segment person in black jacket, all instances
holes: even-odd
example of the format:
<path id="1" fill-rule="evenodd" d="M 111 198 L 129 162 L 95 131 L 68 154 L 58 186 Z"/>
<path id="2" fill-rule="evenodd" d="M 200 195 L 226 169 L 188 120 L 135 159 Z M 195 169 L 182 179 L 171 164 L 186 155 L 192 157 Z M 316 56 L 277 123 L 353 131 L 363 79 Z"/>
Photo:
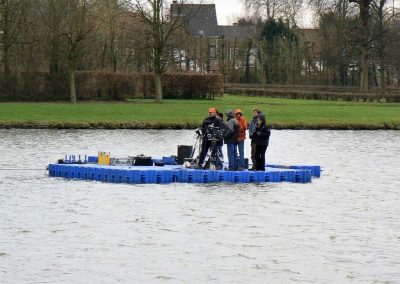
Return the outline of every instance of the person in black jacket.
<path id="1" fill-rule="evenodd" d="M 204 168 L 203 162 L 204 162 L 207 153 L 210 147 L 212 142 L 208 139 L 208 134 L 210 134 L 210 128 L 224 129 L 223 128 L 223 121 L 217 115 L 217 110 L 214 108 L 209 108 L 208 113 L 208 117 L 205 118 L 202 124 L 202 136 L 203 134 L 202 140 L 201 149 L 197 166 L 199 168 Z M 222 141 L 223 143 L 222 139 L 217 145 L 217 147 L 222 147 Z M 216 162 L 219 164 L 222 162 L 218 161 Z"/>
<path id="2" fill-rule="evenodd" d="M 255 152 L 255 161 L 256 161 L 254 170 L 263 171 L 265 171 L 265 154 L 269 143 L 270 131 L 270 130 L 266 124 L 266 120 L 264 115 L 262 114 L 258 117 L 258 121 L 256 126 L 250 134 L 250 138 L 253 139 L 256 147 Z"/>
<path id="3" fill-rule="evenodd" d="M 249 136 L 253 132 L 258 123 L 258 118 L 262 113 L 261 109 L 255 108 L 253 110 L 253 117 L 249 125 Z M 251 156 L 252 166 L 251 170 L 255 170 L 255 166 L 256 162 L 255 157 L 255 148 L 256 150 L 255 140 L 250 137 L 251 141 Z"/>

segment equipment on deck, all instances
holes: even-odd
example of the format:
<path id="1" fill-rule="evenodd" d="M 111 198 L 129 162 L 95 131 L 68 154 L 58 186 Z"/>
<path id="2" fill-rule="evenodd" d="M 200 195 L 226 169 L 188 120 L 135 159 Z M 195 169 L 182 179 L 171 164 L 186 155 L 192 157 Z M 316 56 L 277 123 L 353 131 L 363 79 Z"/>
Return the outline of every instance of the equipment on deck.
<path id="1" fill-rule="evenodd" d="M 184 162 L 186 158 L 191 158 L 191 157 L 193 150 L 193 146 L 183 145 L 178 145 L 177 152 L 177 163 L 180 165 L 182 165 Z"/>
<path id="2" fill-rule="evenodd" d="M 153 166 L 153 162 L 152 157 L 143 155 L 139 155 L 139 156 L 134 157 L 134 166 Z"/>

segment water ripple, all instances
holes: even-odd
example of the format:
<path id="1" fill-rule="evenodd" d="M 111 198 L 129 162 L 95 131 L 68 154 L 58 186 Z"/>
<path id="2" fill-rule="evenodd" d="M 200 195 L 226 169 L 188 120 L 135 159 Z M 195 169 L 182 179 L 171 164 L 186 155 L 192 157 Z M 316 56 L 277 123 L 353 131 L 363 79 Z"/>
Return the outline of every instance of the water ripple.
<path id="1" fill-rule="evenodd" d="M 203 283 L 207 282 L 230 283 L 400 283 L 400 216 L 399 173 L 400 131 L 275 131 L 271 137 L 271 144 L 267 152 L 268 161 L 280 164 L 319 164 L 323 166 L 322 178 L 310 184 L 212 184 L 130 185 L 68 180 L 60 178 L 48 178 L 43 171 L 0 171 L 0 283 L 114 283 L 118 282 L 161 283 Z M 96 154 L 98 150 L 110 151 L 115 156 L 146 154 L 157 156 L 176 154 L 176 145 L 191 145 L 193 137 L 193 131 L 127 130 L 2 130 L 0 132 L 2 157 L 0 168 L 42 168 L 66 154 Z M 245 151 L 248 157 L 250 150 L 247 143 Z"/>

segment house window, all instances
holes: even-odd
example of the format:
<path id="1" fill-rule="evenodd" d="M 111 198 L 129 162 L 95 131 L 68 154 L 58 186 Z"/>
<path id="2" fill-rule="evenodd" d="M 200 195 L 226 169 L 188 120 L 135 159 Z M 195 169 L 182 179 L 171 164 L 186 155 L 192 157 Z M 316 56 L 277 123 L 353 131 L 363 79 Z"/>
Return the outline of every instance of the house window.
<path id="1" fill-rule="evenodd" d="M 172 54 L 173 57 L 175 61 L 180 61 L 185 60 L 186 55 L 186 51 L 185 50 L 177 49 L 173 49 Z"/>
<path id="2" fill-rule="evenodd" d="M 257 54 L 257 48 L 252 48 L 250 49 L 249 64 L 251 66 L 255 66 L 257 57 L 256 58 Z"/>
<path id="3" fill-rule="evenodd" d="M 209 58 L 212 59 L 216 59 L 216 46 L 214 45 L 209 45 Z"/>
<path id="4" fill-rule="evenodd" d="M 228 55 L 228 59 L 231 60 L 235 60 L 239 51 L 239 48 L 229 48 Z"/>

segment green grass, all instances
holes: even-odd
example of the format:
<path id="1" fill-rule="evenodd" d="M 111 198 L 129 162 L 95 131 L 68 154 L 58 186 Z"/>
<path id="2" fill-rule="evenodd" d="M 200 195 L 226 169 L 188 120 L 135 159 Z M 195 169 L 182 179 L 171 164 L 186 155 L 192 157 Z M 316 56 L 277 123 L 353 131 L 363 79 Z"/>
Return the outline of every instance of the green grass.
<path id="1" fill-rule="evenodd" d="M 175 128 L 199 126 L 207 113 L 209 107 L 213 106 L 224 112 L 231 109 L 240 108 L 249 122 L 251 118 L 252 110 L 256 106 L 262 109 L 266 115 L 268 123 L 277 128 L 304 128 L 317 129 L 321 128 L 342 129 L 400 129 L 400 103 L 364 103 L 329 101 L 277 99 L 273 98 L 234 96 L 226 95 L 222 98 L 218 98 L 214 101 L 204 100 L 165 100 L 161 103 L 156 103 L 152 100 L 139 99 L 124 103 L 102 102 L 79 103 L 75 105 L 68 103 L 0 103 L 0 126 L 7 127 L 36 127 L 81 128 L 92 127 L 121 128 L 137 128 L 154 127 L 159 128 L 170 127 Z"/>

